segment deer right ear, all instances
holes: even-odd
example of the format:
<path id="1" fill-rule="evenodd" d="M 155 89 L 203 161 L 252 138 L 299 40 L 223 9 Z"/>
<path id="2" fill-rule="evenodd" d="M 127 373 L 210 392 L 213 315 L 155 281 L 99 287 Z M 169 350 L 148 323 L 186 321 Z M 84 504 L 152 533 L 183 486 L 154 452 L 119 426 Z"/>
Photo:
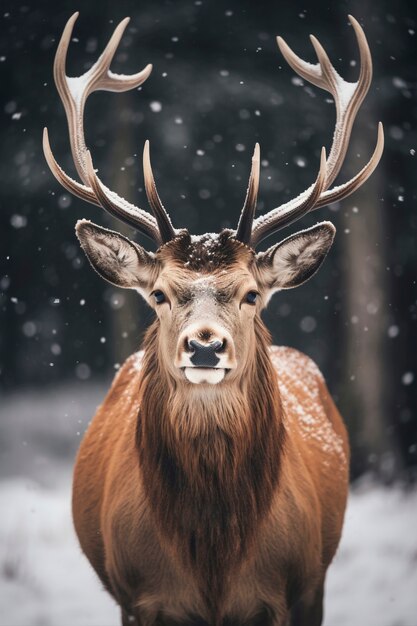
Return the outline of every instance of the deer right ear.
<path id="1" fill-rule="evenodd" d="M 257 254 L 257 267 L 261 282 L 264 286 L 266 293 L 265 298 L 267 302 L 275 291 L 297 287 L 313 276 L 322 264 L 334 240 L 335 228 L 330 222 L 322 222 L 314 226 L 294 234 L 272 247 L 268 251 Z"/>
<path id="2" fill-rule="evenodd" d="M 78 221 L 76 225 L 76 234 L 83 250 L 92 266 L 100 276 L 109 282 L 119 287 L 144 290 L 152 283 L 155 267 L 155 259 L 153 254 L 148 252 L 143 248 L 126 237 L 118 233 L 96 225 L 85 219 Z"/>

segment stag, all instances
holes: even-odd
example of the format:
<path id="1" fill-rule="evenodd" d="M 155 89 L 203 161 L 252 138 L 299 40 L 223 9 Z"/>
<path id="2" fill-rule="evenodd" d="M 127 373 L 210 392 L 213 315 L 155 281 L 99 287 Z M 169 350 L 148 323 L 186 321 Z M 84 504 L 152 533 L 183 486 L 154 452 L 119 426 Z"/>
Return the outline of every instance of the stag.
<path id="1" fill-rule="evenodd" d="M 86 98 L 96 90 L 122 91 L 138 87 L 151 75 L 151 65 L 131 76 L 114 74 L 109 67 L 129 19 L 121 21 L 97 62 L 81 77 L 69 78 L 65 72 L 66 57 L 77 13 L 68 20 L 57 50 L 54 66 L 55 82 L 66 111 L 72 155 L 81 183 L 71 179 L 57 164 L 44 129 L 44 152 L 52 173 L 67 190 L 104 210 L 157 243 L 157 252 L 149 252 L 125 236 L 84 219 L 77 222 L 76 235 L 94 270 L 115 286 L 137 290 L 157 314 L 144 339 L 143 350 L 126 359 L 83 439 L 76 462 L 73 487 L 73 518 L 81 547 L 104 585 L 120 605 L 123 625 L 318 626 L 322 623 L 324 579 L 340 539 L 348 486 L 349 447 L 345 427 L 318 368 L 308 357 L 291 348 L 273 346 L 259 314 L 276 291 L 300 286 L 317 272 L 334 240 L 335 228 L 328 220 L 296 233 L 260 253 L 254 250 L 261 241 L 310 212 L 345 198 L 366 181 L 377 165 L 383 150 L 382 124 L 371 160 L 348 182 L 332 187 L 346 155 L 354 119 L 371 83 L 371 56 L 363 30 L 355 19 L 349 16 L 360 52 L 360 74 L 356 83 L 346 82 L 336 71 L 316 37 L 310 37 L 319 61 L 314 66 L 298 57 L 280 37 L 277 44 L 290 66 L 305 80 L 331 93 L 336 107 L 335 133 L 328 158 L 323 147 L 316 181 L 293 200 L 255 218 L 260 166 L 259 145 L 255 147 L 247 194 L 236 230 L 193 236 L 185 229 L 175 229 L 158 195 L 150 162 L 149 141 L 145 143 L 143 158 L 145 187 L 153 216 L 112 192 L 98 177 L 84 139 L 83 114 Z"/>

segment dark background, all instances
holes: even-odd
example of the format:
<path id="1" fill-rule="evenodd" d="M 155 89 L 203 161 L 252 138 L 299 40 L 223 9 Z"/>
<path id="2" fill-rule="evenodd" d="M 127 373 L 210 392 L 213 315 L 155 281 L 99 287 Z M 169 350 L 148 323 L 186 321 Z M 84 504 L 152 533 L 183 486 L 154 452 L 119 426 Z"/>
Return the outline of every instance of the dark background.
<path id="1" fill-rule="evenodd" d="M 74 222 L 83 216 L 136 237 L 97 208 L 70 196 L 56 182 L 45 163 L 41 147 L 42 127 L 48 125 L 52 148 L 60 164 L 73 176 L 64 112 L 52 80 L 52 65 L 57 43 L 69 15 L 80 9 L 66 67 L 69 75 L 80 75 L 97 59 L 117 23 L 128 14 L 132 18 L 112 66 L 113 72 L 134 73 L 152 61 L 155 70 L 140 90 L 119 94 L 101 92 L 90 97 L 86 112 L 86 138 L 103 182 L 145 210 L 141 158 L 144 140 L 150 138 L 158 189 L 176 227 L 186 226 L 194 233 L 219 230 L 223 226 L 235 227 L 245 194 L 254 143 L 260 141 L 262 164 L 258 212 L 270 210 L 309 186 L 316 176 L 321 145 L 330 147 L 334 124 L 334 108 L 329 94 L 296 79 L 276 48 L 275 36 L 279 34 L 306 60 L 316 62 L 308 36 L 311 31 L 321 40 L 340 74 L 352 81 L 358 76 L 358 49 L 346 15 L 351 12 L 364 27 L 373 55 L 375 77 L 354 128 L 350 150 L 339 181 L 347 179 L 362 167 L 373 151 L 378 120 L 384 123 L 387 147 L 379 167 L 364 187 L 346 200 L 305 218 L 299 228 L 330 218 L 338 229 L 335 244 L 320 273 L 304 286 L 275 296 L 264 316 L 275 342 L 299 348 L 317 360 L 349 428 L 353 446 L 352 477 L 371 469 L 387 482 L 400 475 L 412 480 L 416 476 L 417 450 L 416 381 L 416 117 L 416 15 L 415 2 L 379 0 L 299 3 L 201 0 L 100 2 L 89 0 L 82 2 L 2 2 L 0 51 L 2 140 L 0 146 L 1 207 L 0 214 L 0 379 L 5 395 L 32 387 L 53 394 L 57 383 L 78 381 L 80 390 L 91 382 L 110 381 L 120 362 L 136 348 L 152 314 L 136 295 L 112 287 L 93 274 L 74 236 Z M 298 230 L 294 224 L 282 237 Z M 148 241 L 138 236 L 137 241 L 149 247 Z"/>

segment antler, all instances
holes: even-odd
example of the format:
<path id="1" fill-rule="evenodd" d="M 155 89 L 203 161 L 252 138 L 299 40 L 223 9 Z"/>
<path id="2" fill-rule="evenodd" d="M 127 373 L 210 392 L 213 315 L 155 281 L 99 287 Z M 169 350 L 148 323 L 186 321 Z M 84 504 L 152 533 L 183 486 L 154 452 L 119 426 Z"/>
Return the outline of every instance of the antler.
<path id="1" fill-rule="evenodd" d="M 301 77 L 315 85 L 330 92 L 334 98 L 336 109 L 336 122 L 332 146 L 325 166 L 324 178 L 320 175 L 314 184 L 295 198 L 253 221 L 250 243 L 254 248 L 262 239 L 300 218 L 308 212 L 319 208 L 346 197 L 361 186 L 369 177 L 376 167 L 382 155 L 384 141 L 382 124 L 379 122 L 377 143 L 372 157 L 357 175 L 342 185 L 329 189 L 341 169 L 347 150 L 354 120 L 361 104 L 369 88 L 372 76 L 372 61 L 365 34 L 357 21 L 349 14 L 349 20 L 353 27 L 359 47 L 361 67 L 358 81 L 352 84 L 341 78 L 331 63 L 324 49 L 314 36 L 310 37 L 319 62 L 315 65 L 305 62 L 293 52 L 280 36 L 276 39 L 283 55 L 289 64 Z M 238 230 L 242 230 L 241 224 L 244 214 L 243 210 Z M 251 221 L 249 214 L 246 219 Z M 322 165 L 320 171 L 322 175 Z"/>
<path id="2" fill-rule="evenodd" d="M 236 233 L 236 239 L 246 244 L 250 243 L 251 235 L 251 229 L 254 215 L 256 208 L 257 198 L 259 186 L 260 166 L 260 148 L 259 143 L 256 143 L 252 160 L 252 165 L 245 203 L 244 204 L 239 221 Z"/>
<path id="3" fill-rule="evenodd" d="M 130 18 L 125 18 L 116 28 L 103 53 L 92 67 L 80 77 L 68 77 L 65 72 L 66 58 L 74 24 L 79 14 L 75 12 L 67 22 L 57 49 L 54 65 L 54 79 L 66 113 L 72 154 L 75 166 L 83 184 L 74 180 L 65 173 L 56 161 L 51 150 L 47 128 L 44 129 L 43 146 L 45 157 L 52 172 L 59 182 L 71 193 L 89 202 L 100 206 L 115 217 L 136 229 L 155 241 L 159 245 L 175 237 L 175 231 L 169 218 L 160 202 L 158 207 L 151 203 L 156 218 L 127 201 L 106 187 L 96 175 L 85 143 L 83 119 L 85 103 L 89 95 L 95 91 L 102 90 L 121 92 L 138 87 L 147 79 L 153 68 L 149 63 L 141 72 L 129 76 L 116 74 L 110 70 L 110 65 Z"/>

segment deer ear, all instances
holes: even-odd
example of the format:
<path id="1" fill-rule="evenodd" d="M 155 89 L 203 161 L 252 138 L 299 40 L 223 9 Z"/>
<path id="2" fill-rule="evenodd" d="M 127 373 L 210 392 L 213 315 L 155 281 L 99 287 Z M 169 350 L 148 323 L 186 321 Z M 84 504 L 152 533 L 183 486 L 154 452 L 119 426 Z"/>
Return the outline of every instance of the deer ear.
<path id="1" fill-rule="evenodd" d="M 145 290 L 151 282 L 155 263 L 153 254 L 146 251 L 140 246 L 118 233 L 96 225 L 88 220 L 79 220 L 76 225 L 76 234 L 83 250 L 92 266 L 100 276 L 109 282 L 119 287 L 136 289 L 140 291 Z"/>
<path id="2" fill-rule="evenodd" d="M 299 286 L 313 276 L 322 264 L 334 240 L 335 228 L 330 222 L 323 222 L 292 235 L 266 251 L 257 255 L 257 267 L 260 274 L 260 280 L 268 292 L 267 300 L 275 291 Z"/>

